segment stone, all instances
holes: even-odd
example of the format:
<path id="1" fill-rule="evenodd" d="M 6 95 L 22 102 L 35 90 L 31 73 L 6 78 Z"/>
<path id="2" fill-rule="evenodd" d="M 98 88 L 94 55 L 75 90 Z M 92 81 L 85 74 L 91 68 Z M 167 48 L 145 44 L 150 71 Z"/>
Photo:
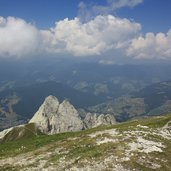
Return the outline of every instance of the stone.
<path id="1" fill-rule="evenodd" d="M 111 125 L 116 124 L 116 121 L 113 115 L 107 114 L 106 115 L 102 114 L 98 115 L 97 113 L 91 113 L 89 111 L 84 119 L 85 128 L 91 128 L 96 127 L 102 125 Z"/>
<path id="2" fill-rule="evenodd" d="M 29 122 L 30 123 L 35 123 L 42 132 L 46 134 L 54 134 L 62 132 L 77 131 L 79 131 L 83 129 L 83 123 L 79 115 L 77 110 L 75 109 L 73 105 L 71 105 L 69 101 L 65 100 L 60 104 L 58 99 L 55 97 L 50 95 L 50 96 L 47 97 L 44 102 L 40 107 L 33 117 Z"/>

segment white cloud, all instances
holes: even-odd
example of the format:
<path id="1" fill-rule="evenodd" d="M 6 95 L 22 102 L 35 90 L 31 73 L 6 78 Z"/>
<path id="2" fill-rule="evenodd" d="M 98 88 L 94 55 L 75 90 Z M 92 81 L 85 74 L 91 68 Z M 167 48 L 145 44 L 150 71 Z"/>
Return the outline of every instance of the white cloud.
<path id="1" fill-rule="evenodd" d="M 0 17 L 0 57 L 17 57 L 19 58 L 27 56 L 37 55 L 41 53 L 53 54 L 57 54 L 61 53 L 64 54 L 68 53 L 75 56 L 80 56 L 99 55 L 102 53 L 111 49 L 115 49 L 129 40 L 138 32 L 141 28 L 140 24 L 130 21 L 126 19 L 122 19 L 115 17 L 111 15 L 105 16 L 98 16 L 91 20 L 86 23 L 82 23 L 79 18 L 77 18 L 70 20 L 66 19 L 56 22 L 55 27 L 47 30 L 38 30 L 35 26 L 31 24 L 26 22 L 22 19 L 11 17 L 6 18 Z"/>
<path id="2" fill-rule="evenodd" d="M 50 30 L 42 31 L 42 33 L 44 36 L 45 43 L 48 51 L 52 53 L 66 52 L 78 56 L 98 55 L 102 53 L 111 49 L 116 49 L 121 44 L 123 44 L 135 36 L 137 32 L 141 29 L 141 25 L 137 23 L 130 21 L 126 19 L 122 19 L 109 15 L 107 16 L 98 16 L 86 23 L 82 23 L 78 18 L 71 20 L 66 19 L 58 22 L 56 22 L 56 26 Z"/>
<path id="3" fill-rule="evenodd" d="M 107 0 L 107 4 L 106 6 L 102 6 L 96 5 L 92 7 L 92 9 L 93 13 L 102 14 L 108 14 L 116 10 L 117 9 L 125 7 L 129 7 L 132 8 L 143 2 L 143 0 Z"/>
<path id="4" fill-rule="evenodd" d="M 27 23 L 23 20 L 18 18 L 10 17 L 9 17 L 6 19 L 2 17 L 0 17 L 0 55 L 1 57 L 14 56 L 20 58 L 18 57 L 23 57 L 25 56 L 34 54 L 36 51 L 36 54 L 39 47 L 41 37 L 39 31 L 32 25 Z"/>
<path id="5" fill-rule="evenodd" d="M 106 4 L 104 5 L 95 5 L 97 4 L 92 5 L 92 2 L 91 4 L 85 3 L 83 1 L 79 3 L 78 7 L 79 9 L 78 14 L 79 18 L 83 21 L 87 21 L 92 19 L 94 17 L 100 15 L 107 15 L 112 13 L 116 11 L 116 9 L 122 8 L 124 7 L 128 7 L 132 8 L 142 3 L 143 3 L 144 0 L 106 0 Z"/>
<path id="6" fill-rule="evenodd" d="M 133 7 L 137 5 L 142 3 L 144 1 L 142 0 L 108 0 L 108 4 L 110 5 L 112 9 L 115 9 L 125 7 Z"/>
<path id="7" fill-rule="evenodd" d="M 146 37 L 141 36 L 137 38 L 133 39 L 131 44 L 127 50 L 127 54 L 128 56 L 132 56 L 139 59 L 145 59 L 160 58 L 158 59 L 167 58 L 171 58 L 171 30 L 169 30 L 166 34 L 164 33 L 159 33 L 155 35 L 154 33 L 148 33 L 144 36 Z"/>
<path id="8" fill-rule="evenodd" d="M 75 18 L 71 20 L 67 19 L 62 20 L 57 22 L 54 27 L 46 30 L 41 30 L 37 29 L 33 24 L 28 23 L 22 19 L 11 17 L 6 18 L 0 17 L 0 57 L 11 57 L 20 58 L 28 56 L 32 56 L 42 54 L 52 55 L 65 54 L 69 54 L 72 56 L 84 56 L 101 55 L 105 52 L 110 53 L 110 49 L 112 52 L 112 56 L 119 51 L 124 53 L 126 51 L 126 55 L 135 58 L 148 59 L 159 58 L 157 59 L 171 58 L 171 29 L 166 33 L 159 33 L 155 35 L 154 33 L 148 33 L 144 36 L 140 35 L 141 27 L 140 23 L 133 22 L 127 19 L 123 19 L 109 15 L 104 16 L 100 15 L 85 23 L 81 22 L 79 18 Z"/>

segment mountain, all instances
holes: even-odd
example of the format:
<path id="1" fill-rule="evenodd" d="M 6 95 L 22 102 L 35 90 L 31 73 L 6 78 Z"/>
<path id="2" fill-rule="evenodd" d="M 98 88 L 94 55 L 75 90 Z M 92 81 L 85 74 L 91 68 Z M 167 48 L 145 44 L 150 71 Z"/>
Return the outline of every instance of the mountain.
<path id="1" fill-rule="evenodd" d="M 15 89 L 12 89 L 0 92 L 0 129 L 2 130 L 9 127 L 25 123 L 31 118 L 38 108 L 42 103 L 45 97 L 51 94 L 58 97 L 60 102 L 67 98 L 76 108 L 85 108 L 86 112 L 104 114 L 111 114 L 115 117 L 118 122 L 122 122 L 130 119 L 163 114 L 166 113 L 171 112 L 171 81 L 166 81 L 150 85 L 136 92 L 133 92 L 128 95 L 122 96 L 109 101 L 106 101 L 104 96 L 97 96 L 90 93 L 85 92 L 81 92 L 63 84 L 54 82 L 51 81 L 27 86 Z M 85 114 L 82 116 L 85 117 Z"/>
<path id="2" fill-rule="evenodd" d="M 28 59 L 12 61 L 0 61 L 0 92 L 2 87 L 3 89 L 7 89 L 10 87 L 22 87 L 26 85 L 29 85 L 44 81 L 55 81 L 63 83 L 61 84 L 66 84 L 78 90 L 85 92 L 85 91 L 105 96 L 117 97 L 142 88 L 153 83 L 160 82 L 166 80 L 170 80 L 171 78 L 170 74 L 171 70 L 170 64 L 153 64 L 122 64 L 106 65 L 101 63 L 90 61 L 92 62 L 86 62 L 81 59 L 74 60 L 67 58 L 68 59 L 60 58 L 53 58 L 50 60 L 46 58 L 40 60 L 41 59 L 37 58 L 30 60 Z"/>
<path id="3" fill-rule="evenodd" d="M 162 81 L 171 79 L 171 74 L 170 76 L 171 69 L 170 64 L 141 64 L 123 64 L 105 65 L 96 61 L 92 62 L 75 61 L 67 59 L 68 60 L 54 58 L 49 61 L 48 59 L 41 60 L 37 58 L 33 61 L 26 60 L 20 61 L 1 61 L 0 64 L 0 130 L 20 124 L 26 123 L 33 115 L 46 97 L 50 94 L 58 97 L 60 101 L 68 98 L 76 108 L 85 108 L 109 101 L 113 101 L 119 97 L 131 95 L 149 85 Z M 160 113 L 165 112 L 165 108 L 171 105 L 168 101 L 165 105 L 154 111 L 154 113 L 161 111 Z M 117 117 L 118 122 L 131 118 L 126 114 L 122 117 Z"/>
<path id="4" fill-rule="evenodd" d="M 44 98 L 51 94 L 58 97 L 60 101 L 64 100 L 65 99 L 69 99 L 74 106 L 79 107 L 84 107 L 97 104 L 104 101 L 104 97 L 98 97 L 89 93 L 80 92 L 66 85 L 52 81 L 48 81 L 50 82 L 44 82 L 17 88 L 15 89 L 11 89 L 0 92 L 0 129 L 2 129 L 24 123 L 33 116 L 37 109 L 41 104 L 43 102 Z"/>
<path id="5" fill-rule="evenodd" d="M 139 117 L 142 117 L 146 115 L 146 105 L 143 98 L 133 98 L 129 96 L 123 96 L 114 100 L 105 102 L 101 104 L 97 105 L 87 108 L 87 112 L 88 111 L 92 113 L 92 112 L 103 113 L 107 114 L 108 113 L 112 114 L 116 119 L 119 122 L 127 121 L 128 120 Z"/>
<path id="6" fill-rule="evenodd" d="M 52 96 L 48 96 L 33 117 L 29 122 L 30 123 L 35 123 L 40 130 L 44 133 L 53 134 L 61 132 L 76 131 L 82 130 L 83 128 L 83 123 L 80 117 L 78 111 L 74 108 L 75 107 L 68 102 L 70 101 L 64 100 L 61 104 L 56 97 Z"/>
<path id="7" fill-rule="evenodd" d="M 113 114 L 117 121 L 121 121 L 120 122 L 135 118 L 146 117 L 148 116 L 159 115 L 166 113 L 171 112 L 171 81 L 165 81 L 159 83 L 153 84 L 142 89 L 127 96 L 123 96 L 115 99 L 111 101 L 106 102 L 88 108 L 87 110 L 91 112 L 95 112 L 100 113 L 98 112 L 104 113 L 108 113 Z"/>
<path id="8" fill-rule="evenodd" d="M 137 97 L 142 98 L 144 99 L 144 103 L 149 105 L 147 107 L 147 111 L 150 115 L 154 115 L 152 114 L 152 110 L 154 110 L 156 111 L 154 113 L 158 114 L 162 114 L 159 112 L 165 113 L 163 112 L 167 113 L 171 111 L 171 107 L 166 107 L 170 105 L 167 104 L 171 104 L 171 81 L 165 81 L 163 82 L 157 83 L 146 87 L 142 89 L 136 93 L 133 94 L 133 97 Z M 166 106 L 165 111 L 157 111 L 155 109 L 162 107 L 163 107 Z"/>
<path id="9" fill-rule="evenodd" d="M 81 118 L 80 114 L 79 113 L 71 103 L 67 100 L 64 100 L 61 104 L 59 101 L 55 96 L 49 95 L 51 96 L 46 97 L 43 103 L 39 108 L 32 118 L 29 122 L 29 123 L 22 125 L 20 125 L 6 129 L 1 132 L 0 133 L 0 140 L 1 142 L 11 140 L 22 139 L 23 137 L 32 136 L 37 136 L 41 134 L 55 134 L 65 132 L 70 132 L 81 131 L 81 130 L 95 127 L 103 125 L 107 125 L 116 124 L 116 122 L 113 116 L 109 114 L 105 115 L 101 113 L 98 117 L 95 113 L 87 113 L 85 114 L 85 118 Z"/>
<path id="10" fill-rule="evenodd" d="M 32 137 L 27 137 L 17 140 L 0 143 L 0 170 L 14 170 L 21 171 L 28 170 L 26 171 L 41 170 L 52 170 L 59 171 L 63 170 L 70 171 L 82 171 L 87 170 L 92 171 L 97 170 L 102 171 L 106 170 L 113 171 L 142 171 L 146 170 L 151 171 L 155 170 L 158 171 L 170 171 L 171 165 L 171 157 L 170 159 L 171 151 L 171 114 L 167 114 L 167 115 L 132 121 L 110 126 L 103 126 L 78 132 L 72 132 L 53 135 L 40 135 Z"/>

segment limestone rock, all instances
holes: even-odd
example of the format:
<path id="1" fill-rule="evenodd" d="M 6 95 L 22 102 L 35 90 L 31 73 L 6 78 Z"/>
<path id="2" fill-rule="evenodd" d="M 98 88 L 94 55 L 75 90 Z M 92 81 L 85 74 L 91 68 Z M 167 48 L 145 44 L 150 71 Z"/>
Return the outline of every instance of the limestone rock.
<path id="1" fill-rule="evenodd" d="M 108 114 L 106 115 L 103 114 L 99 115 L 95 113 L 86 113 L 85 110 L 84 120 L 82 120 L 79 113 L 69 101 L 65 100 L 61 103 L 59 101 L 56 97 L 52 96 L 48 96 L 29 122 L 28 124 L 22 125 L 21 125 L 7 129 L 1 132 L 0 133 L 0 141 L 3 141 L 4 139 L 9 140 L 19 139 L 19 138 L 31 136 L 33 135 L 36 136 L 43 133 L 46 134 L 54 134 L 63 132 L 80 131 L 84 129 L 92 128 L 97 126 L 104 125 L 109 125 L 114 124 L 116 123 L 115 118 L 111 115 Z"/>
<path id="2" fill-rule="evenodd" d="M 98 115 L 97 113 L 87 113 L 86 117 L 84 118 L 84 122 L 85 128 L 91 128 L 96 127 L 102 125 L 109 125 L 116 124 L 116 121 L 113 115 L 107 114 L 106 115 L 102 114 Z"/>
<path id="3" fill-rule="evenodd" d="M 78 131 L 83 129 L 83 123 L 77 111 L 74 107 L 74 106 L 70 104 L 67 100 L 65 100 L 60 104 L 57 98 L 53 96 L 48 96 L 33 117 L 29 122 L 30 123 L 35 123 L 42 132 L 48 134 L 53 134 L 63 132 L 74 131 Z"/>

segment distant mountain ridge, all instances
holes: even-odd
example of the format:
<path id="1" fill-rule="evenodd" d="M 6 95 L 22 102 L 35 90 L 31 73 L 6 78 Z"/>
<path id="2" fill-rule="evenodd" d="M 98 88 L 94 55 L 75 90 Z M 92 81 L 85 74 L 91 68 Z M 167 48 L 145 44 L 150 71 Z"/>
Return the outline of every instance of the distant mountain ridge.
<path id="1" fill-rule="evenodd" d="M 31 118 L 43 101 L 45 97 L 51 94 L 58 97 L 60 102 L 67 99 L 78 109 L 80 107 L 91 113 L 97 113 L 111 114 L 115 117 L 118 122 L 125 121 L 131 119 L 156 115 L 160 115 L 166 113 L 171 112 L 171 81 L 166 81 L 154 84 L 153 84 L 142 89 L 129 95 L 120 97 L 110 101 L 104 102 L 103 96 L 97 96 L 87 93 L 80 92 L 60 83 L 53 82 L 49 82 L 41 83 L 26 87 L 20 88 L 16 90 L 10 90 L 2 92 L 0 94 L 1 99 L 0 104 L 0 128 L 1 130 L 9 127 L 24 123 Z M 85 117 L 85 114 L 81 115 L 81 116 Z M 86 107 L 90 105 L 92 107 Z"/>
<path id="2" fill-rule="evenodd" d="M 133 93 L 133 97 L 145 98 L 144 99 L 144 101 L 147 105 L 148 103 L 148 108 L 149 112 L 150 110 L 158 107 L 164 104 L 166 101 L 171 100 L 171 81 L 165 81 L 161 82 L 154 84 L 148 86 L 135 93 Z"/>
<path id="3" fill-rule="evenodd" d="M 91 112 L 111 113 L 117 120 L 121 122 L 126 120 L 138 118 L 142 117 L 155 116 L 168 113 L 171 112 L 171 81 L 166 81 L 154 84 L 153 84 L 142 89 L 141 90 L 131 94 L 128 96 L 124 96 L 114 99 L 116 100 L 106 102 L 95 106 L 89 107 L 87 110 Z"/>

